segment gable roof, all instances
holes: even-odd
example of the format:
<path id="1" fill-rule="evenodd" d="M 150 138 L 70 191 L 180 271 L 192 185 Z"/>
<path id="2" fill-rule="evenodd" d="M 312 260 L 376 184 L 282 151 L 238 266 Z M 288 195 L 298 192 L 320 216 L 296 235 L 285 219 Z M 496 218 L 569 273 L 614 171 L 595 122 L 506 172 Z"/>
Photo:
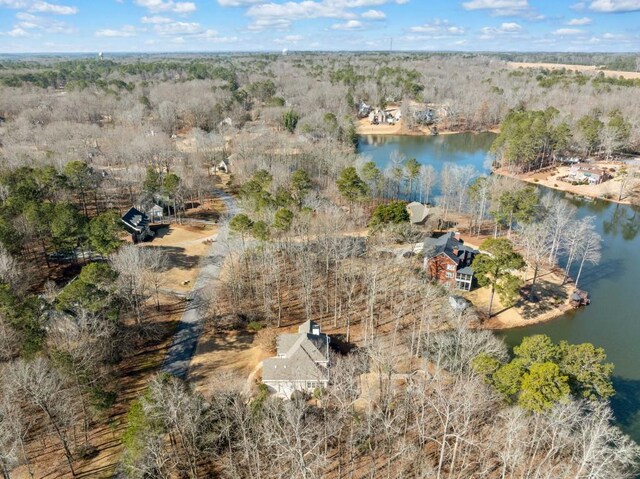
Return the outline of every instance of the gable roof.
<path id="1" fill-rule="evenodd" d="M 414 224 L 420 224 L 424 222 L 427 218 L 429 213 L 429 208 L 425 205 L 421 203 L 417 202 L 410 202 L 406 207 L 410 217 L 410 222 Z"/>
<path id="2" fill-rule="evenodd" d="M 143 213 L 136 208 L 132 207 L 122 216 L 121 220 L 128 226 L 134 230 L 140 232 L 144 230 L 149 224 L 149 219 L 146 214 Z"/>
<path id="3" fill-rule="evenodd" d="M 462 242 L 456 239 L 454 232 L 449 232 L 437 238 L 429 237 L 424 242 L 424 247 L 423 251 L 431 257 L 434 257 L 441 253 L 445 253 L 449 252 L 449 256 L 455 259 L 453 255 L 453 248 L 459 248 L 462 244 Z"/>
<path id="4" fill-rule="evenodd" d="M 329 338 L 326 334 L 320 333 L 318 325 L 310 320 L 300 325 L 298 334 L 281 334 L 277 340 L 277 351 L 278 357 L 270 358 L 263 361 L 263 381 L 290 381 L 323 380 L 328 379 L 328 369 L 327 365 L 329 360 L 328 352 Z M 311 334 L 315 329 L 319 334 Z"/>

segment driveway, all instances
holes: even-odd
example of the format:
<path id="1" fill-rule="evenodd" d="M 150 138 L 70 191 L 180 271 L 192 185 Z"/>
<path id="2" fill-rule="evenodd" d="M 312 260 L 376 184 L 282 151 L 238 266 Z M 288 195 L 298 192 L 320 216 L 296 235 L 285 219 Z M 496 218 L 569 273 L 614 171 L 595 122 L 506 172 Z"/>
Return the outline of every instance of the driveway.
<path id="1" fill-rule="evenodd" d="M 172 343 L 162 366 L 162 371 L 186 380 L 192 358 L 196 350 L 199 338 L 202 331 L 202 320 L 207 311 L 207 305 L 203 293 L 206 287 L 211 285 L 219 276 L 227 252 L 225 246 L 229 228 L 225 226 L 219 230 L 209 251 L 204 259 L 200 271 L 193 288 L 188 296 L 188 305 L 179 323 Z M 234 199 L 224 191 L 216 191 L 217 196 L 224 202 L 227 216 L 232 216 L 238 213 L 238 206 Z"/>

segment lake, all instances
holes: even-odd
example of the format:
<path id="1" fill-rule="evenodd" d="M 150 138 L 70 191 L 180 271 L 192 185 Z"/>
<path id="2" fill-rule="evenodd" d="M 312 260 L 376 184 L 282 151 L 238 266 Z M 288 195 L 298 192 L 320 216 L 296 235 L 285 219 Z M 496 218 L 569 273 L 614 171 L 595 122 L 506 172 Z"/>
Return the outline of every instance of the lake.
<path id="1" fill-rule="evenodd" d="M 578 217 L 596 216 L 596 225 L 603 238 L 602 260 L 598 266 L 585 267 L 580 282 L 581 288 L 589 291 L 592 301 L 589 307 L 574 311 L 548 323 L 507 331 L 502 334 L 509 345 L 518 344 L 524 336 L 541 333 L 548 335 L 556 341 L 564 339 L 572 343 L 590 342 L 605 349 L 609 360 L 615 364 L 614 383 L 616 390 L 612 403 L 620 427 L 640 443 L 640 208 L 600 201 L 589 201 L 570 198 L 560 192 L 544 189 L 548 193 L 565 198 L 578 208 Z M 416 158 L 421 164 L 430 164 L 439 172 L 447 162 L 463 165 L 473 165 L 479 172 L 488 173 L 490 164 L 487 153 L 495 135 L 491 133 L 444 135 L 433 137 L 364 136 L 359 138 L 359 152 L 368 156 L 381 168 L 387 165 L 394 150 L 409 158 Z"/>

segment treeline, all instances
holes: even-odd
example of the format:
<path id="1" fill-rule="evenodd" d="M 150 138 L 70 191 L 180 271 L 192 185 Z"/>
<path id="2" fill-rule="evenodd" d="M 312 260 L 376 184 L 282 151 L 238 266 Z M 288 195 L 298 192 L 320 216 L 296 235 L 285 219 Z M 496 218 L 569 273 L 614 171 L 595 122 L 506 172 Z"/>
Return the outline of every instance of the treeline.
<path id="1" fill-rule="evenodd" d="M 512 110 L 505 118 L 502 124 L 500 133 L 492 146 L 492 152 L 496 154 L 497 160 L 500 165 L 519 172 L 540 169 L 551 164 L 557 164 L 565 155 L 576 154 L 585 157 L 594 155 L 608 159 L 617 154 L 635 150 L 637 146 L 632 139 L 632 123 L 616 108 L 605 113 L 595 110 L 579 118 L 563 117 L 557 109 L 549 108 L 543 111 L 536 111 L 520 109 Z"/>
<path id="2" fill-rule="evenodd" d="M 604 68 L 608 70 L 625 71 L 635 72 L 639 70 L 640 61 L 640 57 L 633 53 L 622 54 L 608 53 L 568 53 L 564 52 L 552 53 L 531 53 L 513 52 L 511 53 L 502 53 L 492 54 L 504 60 L 517 62 L 540 63 L 550 63 L 584 65 L 592 65 Z"/>

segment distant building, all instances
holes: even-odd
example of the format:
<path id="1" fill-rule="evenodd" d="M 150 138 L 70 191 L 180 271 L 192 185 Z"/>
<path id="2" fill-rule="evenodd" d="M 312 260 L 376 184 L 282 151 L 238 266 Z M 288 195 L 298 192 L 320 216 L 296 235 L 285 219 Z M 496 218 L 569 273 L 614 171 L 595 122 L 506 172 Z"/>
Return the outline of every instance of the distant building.
<path id="1" fill-rule="evenodd" d="M 568 176 L 571 181 L 576 181 L 580 182 L 585 181 L 592 185 L 596 185 L 601 183 L 609 178 L 609 175 L 607 171 L 589 164 L 581 163 L 571 165 Z"/>
<path id="2" fill-rule="evenodd" d="M 328 335 L 321 333 L 319 325 L 312 321 L 308 321 L 299 326 L 297 334 L 283 334 L 278 337 L 277 344 L 277 356 L 263 361 L 262 378 L 263 383 L 273 392 L 282 397 L 290 398 L 294 391 L 312 392 L 317 388 L 327 386 L 329 379 L 329 347 L 330 339 Z"/>
<path id="3" fill-rule="evenodd" d="M 150 230 L 149 225 L 150 221 L 148 216 L 144 213 L 133 207 L 124 214 L 121 219 L 127 229 L 132 235 L 134 242 L 143 241 L 148 238 L 152 238 L 155 234 Z"/>
<path id="4" fill-rule="evenodd" d="M 458 289 L 470 291 L 474 285 L 475 277 L 474 272 L 471 266 L 473 260 L 479 251 L 464 245 L 457 233 L 449 232 L 437 238 L 429 238 L 424 242 L 423 251 L 425 256 L 424 263 L 424 267 L 431 278 L 445 285 Z"/>

